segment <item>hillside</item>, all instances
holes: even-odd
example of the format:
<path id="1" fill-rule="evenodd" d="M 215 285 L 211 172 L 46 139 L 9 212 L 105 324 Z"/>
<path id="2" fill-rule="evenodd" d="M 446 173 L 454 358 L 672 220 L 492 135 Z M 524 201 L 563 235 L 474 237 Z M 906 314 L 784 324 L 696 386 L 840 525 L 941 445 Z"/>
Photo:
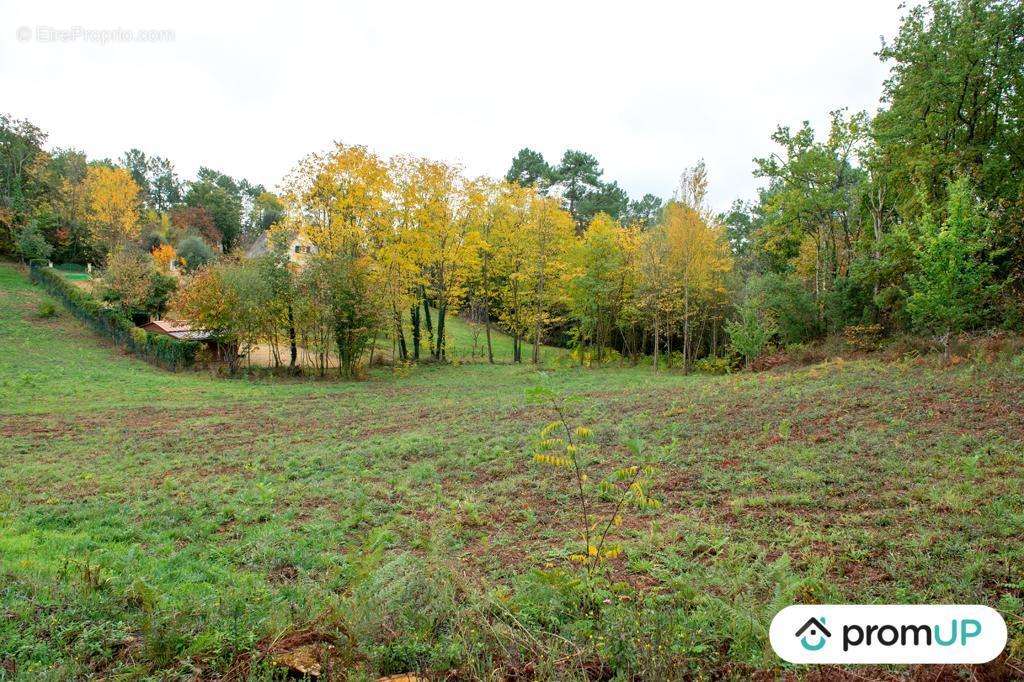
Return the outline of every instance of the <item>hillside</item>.
<path id="1" fill-rule="evenodd" d="M 1008 657 L 987 668 L 994 676 L 1024 672 L 1024 372 L 1006 358 L 942 368 L 937 359 L 832 361 L 795 371 L 708 377 L 615 368 L 555 371 L 551 384 L 574 397 L 573 418 L 596 432 L 598 469 L 623 461 L 622 439 L 640 435 L 656 472 L 652 492 L 663 506 L 626 519 L 623 556 L 613 560 L 601 618 L 594 618 L 567 555 L 577 546 L 569 477 L 533 463 L 529 442 L 551 417 L 522 397 L 537 378 L 529 366 L 414 367 L 396 376 L 382 368 L 362 382 L 219 379 L 203 373 L 170 374 L 122 354 L 61 311 L 55 319 L 39 318 L 41 295 L 13 265 L 0 267 L 0 575 L 0 672 L 29 680 L 45 669 L 57 677 L 269 677 L 280 654 L 317 656 L 330 674 L 358 679 L 416 670 L 438 676 L 602 677 L 616 672 L 661 678 L 782 670 L 765 637 L 770 617 L 789 602 L 984 603 L 998 608 L 1010 626 Z"/>

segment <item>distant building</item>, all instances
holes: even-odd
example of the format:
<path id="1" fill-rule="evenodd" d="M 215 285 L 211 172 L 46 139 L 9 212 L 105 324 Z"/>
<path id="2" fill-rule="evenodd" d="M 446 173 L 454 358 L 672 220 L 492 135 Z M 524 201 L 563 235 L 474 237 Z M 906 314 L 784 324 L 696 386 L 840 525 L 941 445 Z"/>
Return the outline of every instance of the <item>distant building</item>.
<path id="1" fill-rule="evenodd" d="M 290 262 L 300 266 L 304 264 L 309 255 L 316 253 L 316 248 L 306 236 L 300 233 L 289 242 L 287 251 Z M 270 253 L 269 231 L 264 231 L 246 251 L 246 257 L 253 258 Z"/>
<path id="2" fill-rule="evenodd" d="M 186 322 L 169 320 L 152 320 L 142 326 L 142 329 L 156 333 L 162 333 L 177 339 L 182 340 L 205 341 L 210 339 L 211 335 L 207 332 L 193 330 L 191 326 Z"/>
<path id="3" fill-rule="evenodd" d="M 163 334 L 179 340 L 196 341 L 200 343 L 210 351 L 212 357 L 216 359 L 222 359 L 224 348 L 209 332 L 194 330 L 187 322 L 170 320 L 152 320 L 141 326 L 141 328 L 152 333 Z"/>

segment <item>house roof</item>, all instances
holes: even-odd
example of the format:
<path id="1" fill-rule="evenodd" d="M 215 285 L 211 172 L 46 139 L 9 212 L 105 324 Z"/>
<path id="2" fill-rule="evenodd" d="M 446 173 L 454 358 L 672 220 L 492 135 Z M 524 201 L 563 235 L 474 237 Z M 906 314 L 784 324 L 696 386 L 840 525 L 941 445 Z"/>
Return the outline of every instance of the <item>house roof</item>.
<path id="1" fill-rule="evenodd" d="M 269 252 L 269 241 L 268 232 L 264 231 L 256 239 L 248 248 L 246 251 L 246 257 L 253 258 L 263 255 Z"/>
<path id="2" fill-rule="evenodd" d="M 212 338 L 208 332 L 194 330 L 187 322 L 170 320 L 152 320 L 144 325 L 143 328 L 151 331 L 163 333 L 178 339 L 201 341 L 208 340 Z"/>

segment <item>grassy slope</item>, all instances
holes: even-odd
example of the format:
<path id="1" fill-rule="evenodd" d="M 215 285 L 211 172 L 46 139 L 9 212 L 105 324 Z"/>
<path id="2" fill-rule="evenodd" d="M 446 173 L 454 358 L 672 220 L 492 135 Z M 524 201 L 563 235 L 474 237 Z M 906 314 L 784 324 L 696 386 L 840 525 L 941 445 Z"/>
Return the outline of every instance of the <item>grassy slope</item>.
<path id="1" fill-rule="evenodd" d="M 464 361 L 485 361 L 487 350 L 485 331 L 482 324 L 474 325 L 456 316 L 446 317 L 446 333 L 449 355 Z M 511 363 L 513 354 L 513 338 L 492 326 L 491 337 L 495 361 L 501 363 Z M 542 345 L 542 359 L 548 360 L 564 355 L 566 350 Z M 528 362 L 532 354 L 533 343 L 524 342 L 522 352 L 524 360 Z M 474 349 L 474 330 L 477 331 L 475 352 Z"/>
<path id="2" fill-rule="evenodd" d="M 57 677 L 118 670 L 140 675 L 222 672 L 249 650 L 273 650 L 266 637 L 284 632 L 348 634 L 356 646 L 341 645 L 343 664 L 368 675 L 417 667 L 479 676 L 521 656 L 539 675 L 570 675 L 594 655 L 622 669 L 655 670 L 660 660 L 699 670 L 731 663 L 767 669 L 779 666 L 765 640 L 773 612 L 791 601 L 984 603 L 999 607 L 1009 622 L 1015 666 L 1024 652 L 1024 450 L 1024 376 L 1009 363 L 940 369 L 929 363 L 834 362 L 791 373 L 707 378 L 613 369 L 555 372 L 554 384 L 581 397 L 579 416 L 609 446 L 629 435 L 643 435 L 658 466 L 662 511 L 627 523 L 627 554 L 614 565 L 615 578 L 643 591 L 651 612 L 632 629 L 611 612 L 612 627 L 583 620 L 565 602 L 565 586 L 530 569 L 562 565 L 574 539 L 561 506 L 569 490 L 558 475 L 531 463 L 526 443 L 546 417 L 521 398 L 535 377 L 525 366 L 416 367 L 400 378 L 383 371 L 365 383 L 225 381 L 198 374 L 171 375 L 119 354 L 71 319 L 39 320 L 34 313 L 42 295 L 11 267 L 0 264 L 0 614 L 0 668 L 31 679 L 44 668 Z"/>

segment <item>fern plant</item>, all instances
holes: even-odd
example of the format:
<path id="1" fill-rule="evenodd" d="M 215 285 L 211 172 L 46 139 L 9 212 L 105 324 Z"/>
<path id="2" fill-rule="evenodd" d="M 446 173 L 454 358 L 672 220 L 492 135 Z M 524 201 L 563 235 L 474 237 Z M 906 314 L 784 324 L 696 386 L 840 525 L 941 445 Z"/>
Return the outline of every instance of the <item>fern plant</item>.
<path id="1" fill-rule="evenodd" d="M 645 462 L 643 444 L 638 438 L 624 442 L 632 459 L 595 481 L 590 474 L 590 466 L 601 448 L 594 440 L 592 431 L 586 427 L 572 424 L 566 406 L 566 400 L 546 386 L 540 385 L 527 390 L 528 402 L 541 405 L 555 417 L 541 429 L 533 445 L 533 460 L 539 465 L 565 471 L 572 481 L 571 515 L 576 521 L 582 544 L 581 550 L 569 554 L 569 562 L 585 571 L 588 587 L 596 569 L 607 561 L 622 556 L 623 549 L 618 539 L 624 516 L 630 511 L 655 510 L 661 508 L 661 502 L 650 495 L 652 468 Z"/>

